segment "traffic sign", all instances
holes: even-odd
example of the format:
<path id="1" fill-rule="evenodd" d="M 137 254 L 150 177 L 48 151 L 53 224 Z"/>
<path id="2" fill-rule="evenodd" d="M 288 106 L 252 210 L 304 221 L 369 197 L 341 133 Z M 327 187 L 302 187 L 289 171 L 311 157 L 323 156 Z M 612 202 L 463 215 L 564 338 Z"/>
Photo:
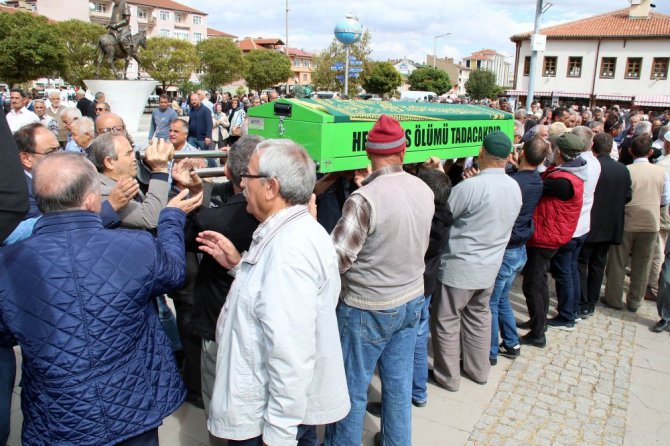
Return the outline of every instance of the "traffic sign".
<path id="1" fill-rule="evenodd" d="M 355 56 L 351 55 L 350 57 L 349 55 L 349 60 L 351 61 L 355 61 L 357 60 Z"/>
<path id="2" fill-rule="evenodd" d="M 358 68 L 354 67 L 355 68 L 350 68 L 349 71 L 351 73 L 360 73 L 364 70 L 362 68 Z"/>
<path id="3" fill-rule="evenodd" d="M 356 60 L 350 60 L 350 65 L 353 66 L 360 66 L 362 65 L 362 61 Z"/>
<path id="4" fill-rule="evenodd" d="M 335 75 L 336 79 L 343 81 L 344 81 L 345 76 L 342 73 L 341 75 L 336 75 L 336 77 Z"/>
<path id="5" fill-rule="evenodd" d="M 337 67 L 339 69 L 343 69 L 345 66 L 346 65 L 342 62 L 336 62 L 330 67 L 332 68 Z"/>
<path id="6" fill-rule="evenodd" d="M 349 77 L 353 78 L 357 78 L 359 77 L 359 73 L 355 72 L 353 72 L 349 74 Z"/>
<path id="7" fill-rule="evenodd" d="M 334 65 L 330 67 L 331 71 L 340 71 L 345 67 L 339 67 Z"/>

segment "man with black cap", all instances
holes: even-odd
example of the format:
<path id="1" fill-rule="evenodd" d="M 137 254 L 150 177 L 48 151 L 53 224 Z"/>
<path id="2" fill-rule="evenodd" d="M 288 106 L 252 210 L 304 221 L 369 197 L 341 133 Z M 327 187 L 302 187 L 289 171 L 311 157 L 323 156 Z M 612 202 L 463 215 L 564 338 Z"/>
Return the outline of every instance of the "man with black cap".
<path id="1" fill-rule="evenodd" d="M 517 325 L 521 328 L 530 328 L 530 332 L 520 338 L 520 343 L 542 348 L 546 346 L 545 336 L 549 303 L 547 275 L 551 260 L 559 248 L 570 241 L 576 229 L 583 205 L 584 179 L 586 175 L 586 161 L 579 156 L 583 143 L 577 135 L 567 132 L 559 136 L 552 137 L 552 144 L 555 151 L 555 164 L 542 174 L 543 182 L 543 195 L 533 215 L 535 231 L 527 243 L 527 261 L 524 271 L 522 288 L 527 304 L 530 320 L 526 323 Z"/>
<path id="2" fill-rule="evenodd" d="M 405 131 L 395 119 L 382 115 L 368 134 L 366 148 L 373 172 L 345 202 L 341 216 L 331 235 L 337 252 L 342 285 L 337 314 L 351 407 L 348 417 L 327 427 L 325 445 L 359 445 L 362 439 L 368 389 L 375 367 L 379 365 L 382 390 L 381 432 L 376 439 L 380 445 L 411 445 L 411 410 L 413 363 L 418 318 L 424 302 L 423 290 L 424 255 L 428 246 L 432 218 L 434 213 L 434 196 L 429 187 L 421 180 L 404 172 L 402 167 L 406 148 Z"/>
<path id="3" fill-rule="evenodd" d="M 519 184 L 505 173 L 505 166 L 512 152 L 512 141 L 504 132 L 496 131 L 485 136 L 478 158 L 481 169 L 480 174 L 461 182 L 453 189 L 448 201 L 454 216 L 448 244 L 442 254 L 437 295 L 433 305 L 434 317 L 432 325 L 433 347 L 435 358 L 433 379 L 440 385 L 453 392 L 458 391 L 460 382 L 460 357 L 463 357 L 463 371 L 475 382 L 483 384 L 487 381 L 490 370 L 489 354 L 491 338 L 491 316 L 489 301 L 511 232 L 522 205 L 522 197 Z"/>

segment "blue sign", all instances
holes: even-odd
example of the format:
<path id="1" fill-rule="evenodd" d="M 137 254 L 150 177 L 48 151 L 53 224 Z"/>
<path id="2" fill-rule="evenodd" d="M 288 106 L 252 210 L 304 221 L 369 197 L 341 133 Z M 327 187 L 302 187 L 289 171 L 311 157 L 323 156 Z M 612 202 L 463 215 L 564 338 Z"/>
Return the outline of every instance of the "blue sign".
<path id="1" fill-rule="evenodd" d="M 339 67 L 334 65 L 330 67 L 331 71 L 340 71 L 344 68 L 343 67 Z"/>
<path id="2" fill-rule="evenodd" d="M 346 66 L 345 65 L 343 62 L 335 62 L 331 67 L 331 68 L 335 68 L 342 69 Z"/>
<path id="3" fill-rule="evenodd" d="M 349 71 L 351 73 L 360 73 L 364 70 L 361 68 L 357 68 L 353 67 L 355 68 L 350 68 Z"/>
<path id="4" fill-rule="evenodd" d="M 343 82 L 345 77 L 342 73 L 341 75 L 337 75 L 335 76 L 336 78 L 337 79 Z"/>
<path id="5" fill-rule="evenodd" d="M 350 65 L 353 66 L 358 66 L 362 65 L 362 61 L 354 60 L 350 60 Z"/>
<path id="6" fill-rule="evenodd" d="M 353 78 L 357 78 L 359 77 L 359 73 L 353 72 L 349 74 L 349 77 Z"/>

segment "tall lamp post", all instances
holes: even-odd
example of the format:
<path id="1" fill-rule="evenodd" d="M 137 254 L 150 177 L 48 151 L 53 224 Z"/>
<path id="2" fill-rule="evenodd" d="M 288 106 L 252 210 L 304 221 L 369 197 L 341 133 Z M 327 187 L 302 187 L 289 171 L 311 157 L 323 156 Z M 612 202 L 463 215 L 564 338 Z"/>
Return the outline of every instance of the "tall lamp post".
<path id="1" fill-rule="evenodd" d="M 345 46 L 345 62 L 344 85 L 344 94 L 348 95 L 349 68 L 350 62 L 350 46 L 360 40 L 362 33 L 362 26 L 356 17 L 348 13 L 345 18 L 337 23 L 334 30 L 335 38 Z"/>
<path id="2" fill-rule="evenodd" d="M 450 35 L 451 35 L 451 31 L 447 33 L 441 34 L 434 37 L 434 42 L 433 61 L 433 68 L 436 68 L 436 47 L 437 39 L 443 37 Z"/>

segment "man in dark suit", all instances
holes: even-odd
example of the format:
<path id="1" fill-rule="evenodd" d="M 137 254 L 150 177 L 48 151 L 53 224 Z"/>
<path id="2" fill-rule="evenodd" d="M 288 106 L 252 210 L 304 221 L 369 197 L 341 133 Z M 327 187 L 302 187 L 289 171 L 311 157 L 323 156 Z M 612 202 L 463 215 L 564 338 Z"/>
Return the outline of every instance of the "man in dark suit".
<path id="1" fill-rule="evenodd" d="M 198 252 L 198 244 L 195 239 L 199 232 L 210 230 L 223 234 L 233 243 L 239 252 L 247 250 L 251 243 L 253 234 L 259 223 L 246 209 L 247 203 L 241 188 L 241 175 L 246 172 L 249 159 L 257 145 L 264 140 L 261 136 L 242 136 L 229 150 L 225 170 L 226 175 L 233 187 L 234 194 L 221 207 L 200 210 L 187 225 L 186 244 L 189 251 Z M 214 385 L 217 351 L 218 347 L 215 338 L 216 323 L 234 278 L 209 255 L 204 254 L 196 277 L 194 290 L 195 302 L 192 315 L 191 328 L 193 332 L 202 338 L 201 365 L 201 375 L 202 397 L 205 410 L 208 411 Z"/>
<path id="2" fill-rule="evenodd" d="M 87 116 L 88 112 L 91 102 L 85 95 L 85 91 L 83 89 L 79 89 L 76 93 L 75 97 L 77 101 L 76 108 L 80 110 L 82 116 Z"/>
<path id="3" fill-rule="evenodd" d="M 618 245 L 622 242 L 624 223 L 624 207 L 631 199 L 632 194 L 630 173 L 623 164 L 617 162 L 610 157 L 613 139 L 609 133 L 599 133 L 594 138 L 592 150 L 597 158 L 601 166 L 601 172 L 594 195 L 594 202 L 591 212 L 591 228 L 587 240 L 582 248 L 578 259 L 581 289 L 580 304 L 581 317 L 585 318 L 593 315 L 600 294 L 608 252 L 610 245 Z"/>

